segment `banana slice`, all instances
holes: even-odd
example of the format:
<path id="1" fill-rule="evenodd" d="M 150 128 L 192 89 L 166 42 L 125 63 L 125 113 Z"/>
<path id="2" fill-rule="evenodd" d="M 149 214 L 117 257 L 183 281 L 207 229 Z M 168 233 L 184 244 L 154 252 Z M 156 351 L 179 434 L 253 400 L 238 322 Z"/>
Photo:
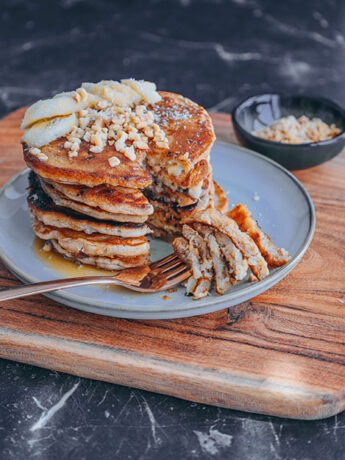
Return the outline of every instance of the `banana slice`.
<path id="1" fill-rule="evenodd" d="M 46 145 L 55 140 L 67 134 L 72 131 L 73 127 L 77 124 L 77 117 L 75 113 L 64 117 L 56 118 L 46 121 L 42 121 L 34 124 L 29 130 L 25 132 L 21 138 L 21 142 L 25 143 L 31 147 L 40 147 Z"/>
<path id="2" fill-rule="evenodd" d="M 25 114 L 21 125 L 21 129 L 25 129 L 39 121 L 61 116 L 65 116 L 86 108 L 90 105 L 89 97 L 87 95 L 78 102 L 72 97 L 76 92 L 71 92 L 69 93 L 62 93 L 50 99 L 42 100 L 38 101 L 28 108 Z"/>
<path id="3" fill-rule="evenodd" d="M 156 85 L 153 83 L 147 81 L 141 80 L 127 79 L 123 79 L 125 80 L 121 80 L 121 83 L 128 86 L 138 93 L 141 97 L 143 101 L 147 102 L 152 104 L 160 101 L 161 97 L 156 90 Z"/>
<path id="4" fill-rule="evenodd" d="M 118 82 L 109 80 L 111 81 L 101 81 L 98 83 L 83 83 L 81 87 L 91 94 L 106 100 L 112 104 L 120 106 L 131 106 L 134 104 L 138 104 L 141 100 L 141 96 L 135 91 L 133 89 Z"/>

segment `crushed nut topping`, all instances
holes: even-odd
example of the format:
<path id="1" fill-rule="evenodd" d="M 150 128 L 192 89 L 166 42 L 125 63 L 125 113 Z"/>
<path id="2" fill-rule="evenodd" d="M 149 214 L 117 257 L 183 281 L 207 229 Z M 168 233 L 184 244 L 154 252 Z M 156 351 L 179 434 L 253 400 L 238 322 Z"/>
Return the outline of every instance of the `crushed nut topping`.
<path id="1" fill-rule="evenodd" d="M 108 159 L 109 165 L 112 167 L 114 167 L 120 164 L 120 160 L 117 157 L 113 156 Z"/>
<path id="2" fill-rule="evenodd" d="M 79 112 L 78 124 L 66 137 L 67 141 L 65 142 L 64 147 L 69 150 L 69 156 L 77 156 L 82 140 L 91 143 L 90 151 L 94 153 L 101 153 L 107 144 L 113 145 L 116 150 L 126 156 L 130 161 L 136 161 L 135 149 L 148 150 L 149 146 L 148 143 L 150 138 L 158 148 L 168 149 L 169 145 L 168 140 L 164 132 L 154 121 L 153 113 L 143 104 L 138 105 L 134 108 L 130 107 L 114 106 L 104 104 L 105 101 L 101 99 L 94 108 L 90 108 L 84 109 Z"/>
<path id="3" fill-rule="evenodd" d="M 119 82 L 111 81 L 102 81 L 98 83 L 83 83 L 81 87 L 71 93 L 62 93 L 51 99 L 36 102 L 30 109 L 31 110 L 23 127 L 29 127 L 31 146 L 43 144 L 39 134 L 32 136 L 32 129 L 41 122 L 40 118 L 49 112 L 49 119 L 56 122 L 50 134 L 52 138 L 67 137 L 63 147 L 68 151 L 69 158 L 77 157 L 82 142 L 84 141 L 90 144 L 89 150 L 93 153 L 101 153 L 107 144 L 114 146 L 114 150 L 118 151 L 132 161 L 136 160 L 135 150 L 148 150 L 150 141 L 158 148 L 169 149 L 169 143 L 165 133 L 159 125 L 155 123 L 153 111 L 147 109 L 147 105 L 157 103 L 161 98 L 153 83 L 131 79 Z M 62 122 L 71 112 L 75 117 L 71 123 L 62 125 Z M 42 161 L 46 161 L 42 155 Z"/>
<path id="4" fill-rule="evenodd" d="M 48 156 L 46 154 L 42 153 L 40 149 L 35 147 L 29 149 L 30 154 L 31 154 L 39 159 L 40 161 L 45 162 L 48 160 Z"/>

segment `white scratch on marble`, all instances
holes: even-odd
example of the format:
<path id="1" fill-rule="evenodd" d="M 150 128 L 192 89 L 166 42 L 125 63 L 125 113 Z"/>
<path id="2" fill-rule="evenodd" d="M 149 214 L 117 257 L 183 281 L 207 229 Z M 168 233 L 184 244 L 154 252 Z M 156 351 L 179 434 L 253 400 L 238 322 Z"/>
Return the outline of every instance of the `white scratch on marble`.
<path id="1" fill-rule="evenodd" d="M 334 418 L 334 422 L 333 433 L 334 439 L 337 444 L 338 441 L 338 436 L 337 436 L 339 424 L 338 419 L 338 415 L 336 414 Z"/>
<path id="2" fill-rule="evenodd" d="M 164 37 L 150 32 L 142 31 L 140 33 L 140 37 L 147 40 L 157 43 L 168 42 L 181 48 L 205 50 L 213 50 L 224 62 L 238 62 L 253 61 L 253 60 L 266 62 L 272 62 L 277 60 L 276 58 L 264 55 L 257 52 L 233 52 L 226 50 L 222 44 L 217 42 L 201 42 Z"/>
<path id="3" fill-rule="evenodd" d="M 277 445 L 280 446 L 280 440 L 278 435 L 275 429 L 274 425 L 272 421 L 269 421 L 269 424 L 273 435 Z"/>
<path id="4" fill-rule="evenodd" d="M 41 438 L 37 438 L 31 439 L 27 441 L 30 448 L 33 448 L 35 445 L 36 444 L 46 440 L 49 439 L 53 438 L 53 434 L 51 432 L 49 435 Z"/>
<path id="5" fill-rule="evenodd" d="M 40 403 L 40 401 L 35 397 L 33 397 L 33 399 L 37 406 L 39 408 L 43 411 L 47 411 L 48 409 Z"/>
<path id="6" fill-rule="evenodd" d="M 333 48 L 337 46 L 337 44 L 341 44 L 341 40 L 329 38 L 317 32 L 299 28 L 290 24 L 283 23 L 269 14 L 264 14 L 264 12 L 261 16 L 265 21 L 274 27 L 281 32 L 296 38 L 307 38 L 322 44 L 325 46 Z"/>
<path id="7" fill-rule="evenodd" d="M 319 23 L 322 28 L 328 28 L 329 24 L 327 20 L 324 17 L 319 11 L 314 11 L 313 14 L 313 18 Z"/>
<path id="8" fill-rule="evenodd" d="M 300 83 L 304 78 L 309 76 L 312 71 L 311 67 L 308 63 L 300 61 L 296 61 L 291 58 L 291 55 L 284 58 L 279 67 L 279 73 L 283 76 L 287 77 L 291 80 L 295 81 L 296 83 Z"/>
<path id="9" fill-rule="evenodd" d="M 141 395 L 141 396 L 143 400 L 144 407 L 146 411 L 151 424 L 151 428 L 152 436 L 154 443 L 155 447 L 157 447 L 161 442 L 161 440 L 157 434 L 157 428 L 159 428 L 159 426 L 150 407 L 145 398 Z"/>
<path id="10" fill-rule="evenodd" d="M 49 420 L 64 406 L 66 402 L 79 386 L 80 382 L 78 382 L 68 391 L 63 395 L 59 401 L 48 410 L 43 412 L 41 416 L 37 422 L 30 428 L 30 431 L 33 432 L 40 429 L 44 427 Z"/>
<path id="11" fill-rule="evenodd" d="M 103 403 L 106 398 L 108 394 L 109 390 L 106 390 L 101 400 L 97 405 L 98 406 L 99 406 Z"/>
<path id="12" fill-rule="evenodd" d="M 211 427 L 208 433 L 199 431 L 193 430 L 194 434 L 197 436 L 201 449 L 203 452 L 211 455 L 215 455 L 219 453 L 219 451 L 231 446 L 232 442 L 233 436 L 223 433 Z"/>
<path id="13" fill-rule="evenodd" d="M 260 60 L 264 60 L 264 56 L 260 53 L 254 52 L 250 52 L 236 53 L 225 50 L 224 46 L 219 43 L 214 43 L 213 46 L 216 52 L 221 59 L 225 61 L 247 61 Z"/>

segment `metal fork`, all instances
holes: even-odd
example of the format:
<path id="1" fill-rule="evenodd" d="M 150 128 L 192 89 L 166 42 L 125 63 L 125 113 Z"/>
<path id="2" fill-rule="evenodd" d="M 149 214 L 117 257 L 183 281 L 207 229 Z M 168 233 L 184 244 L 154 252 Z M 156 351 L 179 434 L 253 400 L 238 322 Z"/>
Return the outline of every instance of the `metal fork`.
<path id="1" fill-rule="evenodd" d="M 18 298 L 74 287 L 86 285 L 109 284 L 115 284 L 133 290 L 146 293 L 154 293 L 174 287 L 189 277 L 191 273 L 188 267 L 173 253 L 163 259 L 153 263 L 146 267 L 122 270 L 117 272 L 113 275 L 77 277 L 41 282 L 8 289 L 0 291 L 0 301 L 8 300 Z"/>

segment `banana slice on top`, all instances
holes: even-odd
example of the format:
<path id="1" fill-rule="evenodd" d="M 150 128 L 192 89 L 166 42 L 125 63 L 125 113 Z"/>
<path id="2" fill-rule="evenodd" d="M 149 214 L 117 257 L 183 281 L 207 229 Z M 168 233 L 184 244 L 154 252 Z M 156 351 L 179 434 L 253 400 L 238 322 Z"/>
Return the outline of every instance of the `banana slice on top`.
<path id="1" fill-rule="evenodd" d="M 35 103 L 26 110 L 23 120 L 21 124 L 21 129 L 25 129 L 42 120 L 46 120 L 55 117 L 66 116 L 86 108 L 90 105 L 89 97 L 85 91 L 84 97 L 80 97 L 77 103 L 78 98 L 74 98 L 75 92 L 71 92 L 69 93 L 61 93 L 50 99 L 40 100 Z"/>
<path id="2" fill-rule="evenodd" d="M 64 136 L 70 132 L 77 123 L 77 117 L 75 113 L 71 113 L 73 114 L 63 117 L 55 118 L 45 121 L 38 122 L 33 125 L 29 130 L 25 132 L 21 138 L 21 142 L 25 143 L 31 147 L 40 147 L 46 145 L 60 137 Z"/>
<path id="3" fill-rule="evenodd" d="M 154 83 L 142 80 L 124 79 L 120 81 L 124 85 L 126 85 L 135 91 L 140 95 L 142 100 L 148 103 L 153 104 L 160 101 L 161 97 L 156 90 L 156 86 Z"/>
<path id="4" fill-rule="evenodd" d="M 110 80 L 108 81 L 101 81 L 97 83 L 83 83 L 81 87 L 89 93 L 107 101 L 115 105 L 124 107 L 129 106 L 140 103 L 141 97 L 138 93 L 131 88 L 127 86 L 115 81 Z"/>

